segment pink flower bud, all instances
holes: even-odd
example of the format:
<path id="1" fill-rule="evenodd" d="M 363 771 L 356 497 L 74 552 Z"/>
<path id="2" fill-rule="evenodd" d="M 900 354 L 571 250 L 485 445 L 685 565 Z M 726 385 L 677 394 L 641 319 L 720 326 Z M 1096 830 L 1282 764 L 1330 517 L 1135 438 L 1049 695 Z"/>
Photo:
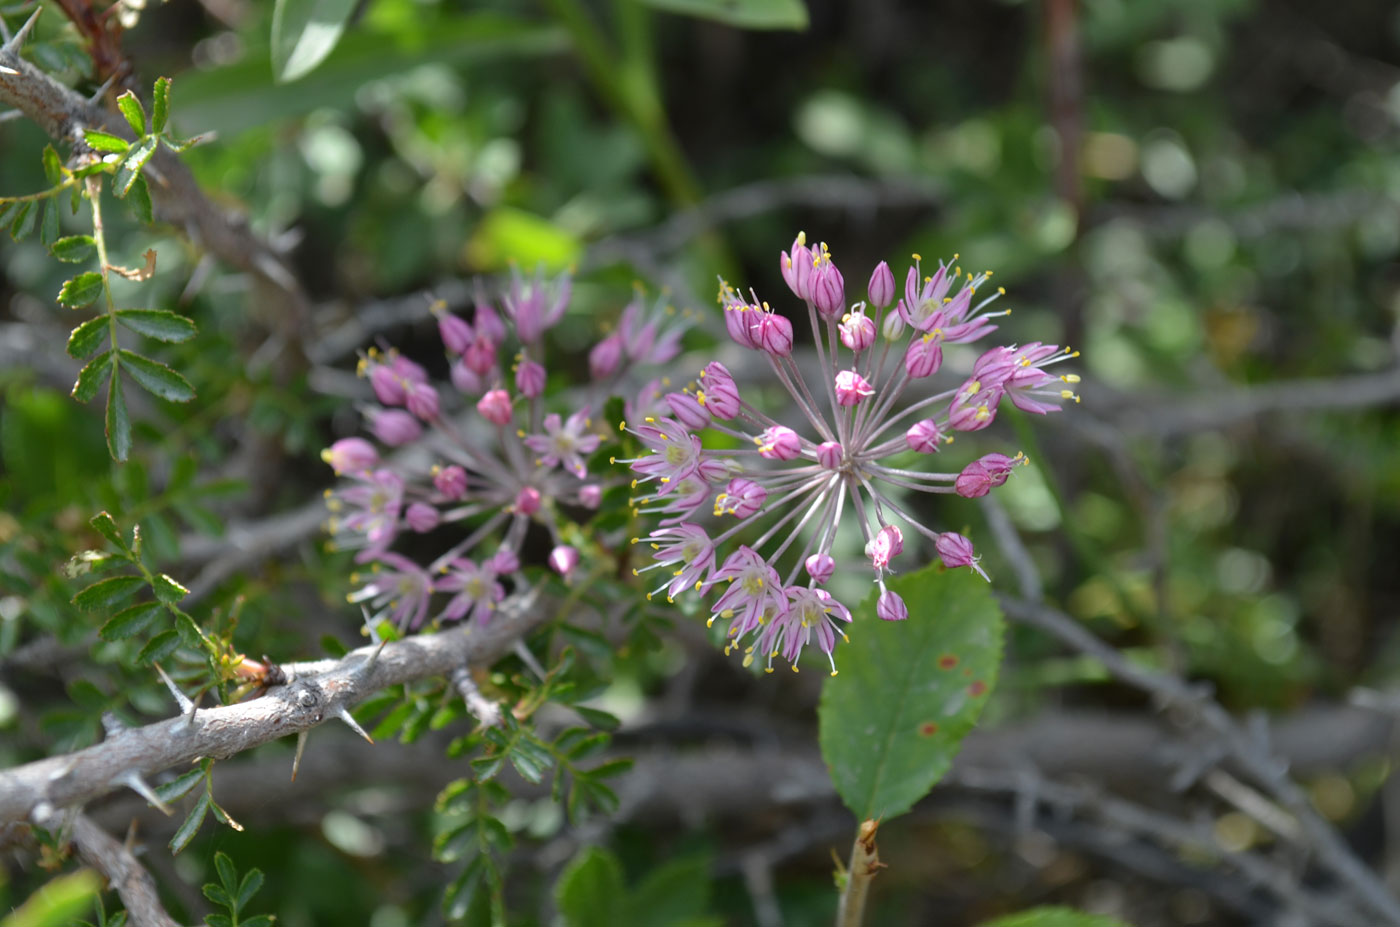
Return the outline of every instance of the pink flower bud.
<path id="1" fill-rule="evenodd" d="M 542 364 L 528 360 L 523 360 L 516 369 L 515 381 L 518 391 L 527 398 L 536 398 L 543 393 L 546 382 L 546 371 Z"/>
<path id="2" fill-rule="evenodd" d="M 811 284 L 813 268 L 813 253 L 805 244 L 805 233 L 798 233 L 788 253 L 780 255 L 780 267 L 784 280 L 795 295 L 804 300 L 811 299 Z"/>
<path id="3" fill-rule="evenodd" d="M 842 406 L 853 406 L 874 395 L 874 390 L 866 379 L 853 369 L 839 372 L 835 378 L 835 390 L 837 403 Z"/>
<path id="4" fill-rule="evenodd" d="M 686 393 L 671 392 L 665 398 L 675 418 L 688 428 L 695 430 L 706 428 L 710 422 L 710 414 L 706 407 L 698 400 L 697 396 Z"/>
<path id="5" fill-rule="evenodd" d="M 371 367 L 369 377 L 371 385 L 379 402 L 388 406 L 395 406 L 402 405 L 406 397 L 406 393 L 402 379 L 394 371 L 390 366 L 376 363 Z"/>
<path id="6" fill-rule="evenodd" d="M 998 390 L 982 391 L 974 395 L 967 394 L 964 389 L 954 401 L 949 412 L 949 425 L 955 430 L 968 432 L 982 430 L 991 425 L 995 418 L 1002 392 Z"/>
<path id="7" fill-rule="evenodd" d="M 859 353 L 869 348 L 874 341 L 876 333 L 874 321 L 861 312 L 853 312 L 844 317 L 838 327 L 839 335 L 843 344 L 854 352 Z"/>
<path id="8" fill-rule="evenodd" d="M 491 422 L 501 426 L 507 425 L 511 422 L 513 415 L 512 403 L 509 394 L 503 389 L 497 389 L 489 390 L 477 403 L 477 409 L 484 418 Z"/>
<path id="9" fill-rule="evenodd" d="M 437 509 L 431 505 L 419 502 L 410 504 L 405 513 L 405 521 L 412 530 L 419 533 L 427 533 L 439 525 L 440 517 Z"/>
<path id="10" fill-rule="evenodd" d="M 520 569 L 519 558 L 515 552 L 507 548 L 503 548 L 487 560 L 485 565 L 494 572 L 498 574 L 507 574 L 515 572 Z"/>
<path id="11" fill-rule="evenodd" d="M 439 397 L 435 388 L 426 384 L 410 384 L 407 390 L 407 408 L 412 414 L 425 421 L 431 421 L 437 418 L 439 413 Z"/>
<path id="12" fill-rule="evenodd" d="M 519 513 L 529 516 L 538 512 L 541 506 L 541 494 L 536 488 L 526 486 L 519 490 L 514 503 L 515 510 Z"/>
<path id="13" fill-rule="evenodd" d="M 482 377 L 486 376 L 496 367 L 496 343 L 487 337 L 480 336 L 471 343 L 463 354 L 462 361 L 472 372 Z"/>
<path id="14" fill-rule="evenodd" d="M 605 379 L 615 373 L 620 363 L 624 347 L 623 340 L 620 334 L 615 333 L 606 337 L 595 345 L 591 350 L 589 356 L 590 373 L 595 380 Z"/>
<path id="15" fill-rule="evenodd" d="M 866 554 L 871 558 L 872 564 L 877 570 L 882 570 L 887 567 L 891 559 L 903 552 L 903 538 L 900 529 L 892 525 L 888 525 L 881 528 L 866 546 Z"/>
<path id="16" fill-rule="evenodd" d="M 732 340 L 744 347 L 756 350 L 761 349 L 761 345 L 756 341 L 753 327 L 754 321 L 761 310 L 747 305 L 740 301 L 726 302 L 724 309 L 724 320 L 726 329 Z"/>
<path id="17" fill-rule="evenodd" d="M 817 461 L 824 469 L 835 470 L 839 468 L 842 462 L 843 454 L 843 448 L 838 442 L 828 441 L 819 445 L 817 449 Z"/>
<path id="18" fill-rule="evenodd" d="M 453 385 L 461 392 L 467 395 L 479 394 L 484 386 L 483 379 L 465 365 L 460 358 L 451 366 L 450 375 Z"/>
<path id="19" fill-rule="evenodd" d="M 793 429 L 778 425 L 767 428 L 757 441 L 759 454 L 766 459 L 793 460 L 801 454 L 801 439 Z"/>
<path id="20" fill-rule="evenodd" d="M 905 358 L 905 367 L 910 377 L 918 379 L 930 376 L 938 370 L 942 361 L 941 343 L 936 339 L 925 336 L 916 336 L 910 341 Z"/>
<path id="21" fill-rule="evenodd" d="M 819 553 L 806 557 L 805 568 L 810 577 L 818 584 L 825 584 L 835 572 L 835 560 L 828 553 Z"/>
<path id="22" fill-rule="evenodd" d="M 555 546 L 548 558 L 548 562 L 551 568 L 561 575 L 567 578 L 580 562 L 579 552 L 574 547 L 567 545 Z"/>
<path id="23" fill-rule="evenodd" d="M 943 437 L 938 425 L 933 419 L 925 419 L 914 424 L 906 432 L 905 436 L 908 447 L 916 452 L 928 454 L 936 453 L 940 450 Z"/>
<path id="24" fill-rule="evenodd" d="M 974 549 L 970 540 L 958 533 L 948 532 L 937 535 L 935 542 L 935 548 L 945 566 L 952 568 L 970 566 L 986 579 L 988 578 L 978 563 L 978 558 L 974 556 Z"/>
<path id="25" fill-rule="evenodd" d="M 445 312 L 438 317 L 439 332 L 443 342 L 448 351 L 458 355 L 463 354 L 476 336 L 470 325 L 458 316 Z"/>
<path id="26" fill-rule="evenodd" d="M 601 504 L 603 493 L 602 487 L 598 484 L 585 484 L 579 488 L 578 493 L 580 504 L 589 509 L 594 510 L 598 509 Z"/>
<path id="27" fill-rule="evenodd" d="M 338 440 L 321 452 L 322 459 L 331 466 L 337 475 L 349 472 L 359 472 L 370 469 L 378 463 L 379 456 L 374 446 L 362 438 L 352 437 Z"/>
<path id="28" fill-rule="evenodd" d="M 507 333 L 507 329 L 499 314 L 491 304 L 485 300 L 482 293 L 478 290 L 476 310 L 474 317 L 476 331 L 481 336 L 489 339 L 496 344 L 504 343 Z"/>
<path id="29" fill-rule="evenodd" d="M 755 327 L 755 341 L 767 352 L 776 356 L 789 356 L 792 350 L 793 340 L 793 330 L 791 322 L 784 317 L 771 312 L 760 312 Z"/>
<path id="30" fill-rule="evenodd" d="M 729 481 L 724 492 L 717 495 L 715 503 L 715 515 L 726 513 L 741 519 L 746 518 L 760 511 L 768 495 L 768 491 L 753 480 L 742 478 L 734 478 Z"/>
<path id="31" fill-rule="evenodd" d="M 428 380 L 427 372 L 422 366 L 401 355 L 395 355 L 390 363 L 395 374 L 408 383 L 417 384 L 426 384 Z"/>
<path id="32" fill-rule="evenodd" d="M 868 295 L 871 304 L 879 308 L 883 308 L 889 305 L 893 301 L 895 293 L 895 282 L 891 269 L 885 261 L 881 261 L 873 271 L 868 284 Z"/>
<path id="33" fill-rule="evenodd" d="M 378 439 L 389 446 L 400 446 L 418 439 L 422 432 L 421 427 L 416 419 L 407 412 L 392 409 L 379 411 L 374 417 L 372 429 Z"/>
<path id="34" fill-rule="evenodd" d="M 877 601 L 876 613 L 879 618 L 886 621 L 902 621 L 908 619 L 908 609 L 902 597 L 891 591 L 886 590 L 881 593 Z"/>
<path id="35" fill-rule="evenodd" d="M 433 476 L 433 481 L 436 488 L 445 498 L 451 501 L 459 500 L 465 496 L 467 488 L 467 476 L 465 470 L 460 466 L 454 464 L 449 466 L 437 469 Z"/>
<path id="36" fill-rule="evenodd" d="M 1024 457 L 1011 458 L 994 452 L 968 464 L 956 478 L 954 486 L 957 493 L 966 498 L 977 498 L 987 495 L 991 489 L 1003 485 L 1014 467 L 1025 461 Z"/>
<path id="37" fill-rule="evenodd" d="M 716 361 L 707 365 L 701 373 L 701 382 L 704 404 L 710 413 L 723 420 L 731 420 L 740 412 L 740 398 L 738 388 L 732 376 L 724 365 Z"/>
<path id="38" fill-rule="evenodd" d="M 898 340 L 902 337 L 906 324 L 901 314 L 897 312 L 892 312 L 887 314 L 882 324 L 882 334 L 887 341 L 893 342 Z"/>
<path id="39" fill-rule="evenodd" d="M 842 314 L 845 308 L 844 279 L 837 266 L 824 254 L 819 267 L 814 269 L 811 284 L 811 299 L 814 306 L 823 318 L 834 318 Z"/>

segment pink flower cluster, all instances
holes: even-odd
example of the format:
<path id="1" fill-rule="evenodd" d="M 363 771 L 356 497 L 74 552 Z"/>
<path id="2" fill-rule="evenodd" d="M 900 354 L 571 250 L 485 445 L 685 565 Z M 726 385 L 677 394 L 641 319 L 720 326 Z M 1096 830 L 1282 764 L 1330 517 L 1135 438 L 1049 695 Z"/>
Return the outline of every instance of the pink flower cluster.
<path id="1" fill-rule="evenodd" d="M 943 346 L 977 341 L 996 329 L 990 307 L 1001 291 L 981 296 L 991 272 L 967 275 L 950 263 L 925 276 L 917 254 L 900 294 L 891 268 L 882 261 L 869 277 L 868 300 L 847 306 L 845 281 L 824 244 L 812 248 L 801 234 L 780 258 L 782 275 L 793 294 L 804 303 L 821 375 L 809 383 L 795 357 L 793 322 L 753 294 L 747 299 L 722 281 L 719 298 L 730 338 L 756 353 L 791 396 L 793 417 L 780 421 L 746 400 L 735 376 L 719 361 L 708 364 L 691 387 L 664 395 L 664 405 L 628 425 L 645 450 L 628 462 L 643 490 L 633 507 L 664 516 L 644 541 L 651 546 L 653 562 L 638 573 L 659 570 L 667 577 L 652 593 L 722 590 L 710 604 L 712 618 L 727 621 L 728 648 L 744 647 L 745 663 L 782 656 L 795 670 L 803 648 L 814 643 L 836 668 L 832 652 L 851 619 L 850 608 L 825 587 L 836 571 L 837 532 L 846 520 L 856 523 L 878 594 L 876 612 L 884 620 L 905 620 L 909 606 L 885 584 L 911 530 L 926 537 L 946 566 L 982 570 L 967 537 L 926 527 L 903 497 L 910 491 L 981 497 L 1004 482 L 1024 457 L 987 454 L 955 472 L 930 472 L 917 465 L 962 432 L 980 431 L 993 423 L 1002 399 L 1027 412 L 1045 414 L 1078 397 L 1069 388 L 1079 377 L 1053 375 L 1046 369 L 1077 354 L 1041 343 L 993 348 L 983 353 L 961 385 L 929 394 L 927 384 L 943 365 Z M 707 447 L 701 433 L 719 438 Z M 706 514 L 718 525 L 700 524 Z"/>
<path id="2" fill-rule="evenodd" d="M 382 458 L 374 443 L 354 436 L 337 441 L 321 455 L 346 482 L 326 495 L 333 515 L 329 527 L 340 547 L 358 549 L 357 562 L 373 564 L 368 572 L 351 578 L 361 586 L 347 598 L 368 607 L 372 619 L 387 617 L 404 629 L 416 629 L 429 619 L 486 621 L 506 594 L 507 584 L 521 590 L 526 582 L 521 570 L 522 547 L 533 524 L 546 531 L 554 544 L 546 562 L 566 577 L 579 565 L 580 553 L 563 539 L 560 505 L 596 509 L 601 503 L 605 483 L 588 472 L 587 460 L 602 441 L 585 402 L 566 412 L 547 410 L 543 334 L 561 318 L 571 296 L 571 276 L 524 278 L 516 272 L 498 310 L 479 292 L 471 322 L 437 307 L 438 328 L 450 362 L 452 396 L 432 384 L 424 368 L 396 352 L 371 350 L 361 361 L 358 373 L 368 378 L 378 403 L 366 411 L 370 430 L 382 445 L 397 447 L 422 440 L 439 462 L 418 478 L 406 476 Z M 424 534 L 450 523 L 462 524 L 461 538 L 424 567 L 390 548 L 404 532 Z M 635 342 L 635 330 L 654 323 L 638 309 L 622 328 Z M 635 354 L 648 359 L 658 353 L 653 345 Z"/>

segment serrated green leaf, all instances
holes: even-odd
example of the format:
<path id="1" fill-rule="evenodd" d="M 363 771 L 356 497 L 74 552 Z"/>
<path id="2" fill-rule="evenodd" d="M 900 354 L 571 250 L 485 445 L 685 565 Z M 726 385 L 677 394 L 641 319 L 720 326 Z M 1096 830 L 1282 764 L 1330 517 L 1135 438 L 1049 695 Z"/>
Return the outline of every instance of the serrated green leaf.
<path id="1" fill-rule="evenodd" d="M 206 815 L 210 801 L 209 793 L 205 791 L 199 795 L 194 805 L 169 844 L 172 854 L 178 854 L 190 841 L 198 831 Z"/>
<path id="2" fill-rule="evenodd" d="M 127 151 L 130 147 L 130 143 L 119 136 L 93 129 L 85 129 L 84 136 L 89 147 L 97 151 L 119 153 Z"/>
<path id="3" fill-rule="evenodd" d="M 204 780 L 206 773 L 203 768 L 195 768 L 183 774 L 175 779 L 156 788 L 157 795 L 165 802 L 172 802 L 182 797 Z"/>
<path id="4" fill-rule="evenodd" d="M 113 178 L 113 191 L 118 198 L 125 198 L 131 191 L 136 181 L 156 150 L 158 140 L 154 137 L 148 137 L 139 143 L 121 162 Z"/>
<path id="5" fill-rule="evenodd" d="M 1115 918 L 1104 915 L 1091 914 L 1064 907 L 1043 906 L 982 923 L 981 927 L 1129 927 L 1125 923 Z"/>
<path id="6" fill-rule="evenodd" d="M 565 868 L 555 885 L 555 899 L 560 914 L 569 927 L 611 927 L 624 921 L 620 920 L 624 889 L 620 864 L 609 851 L 592 846 L 582 849 Z"/>
<path id="7" fill-rule="evenodd" d="M 292 81 L 310 72 L 335 48 L 356 5 L 356 0 L 276 0 L 272 16 L 271 47 L 274 78 L 280 83 Z"/>
<path id="8" fill-rule="evenodd" d="M 126 202 L 136 217 L 145 224 L 150 224 L 154 221 L 152 203 L 147 183 L 143 175 L 137 175 L 126 197 Z"/>
<path id="9" fill-rule="evenodd" d="M 605 731 L 614 731 L 620 725 L 620 721 L 615 715 L 601 710 L 575 704 L 572 708 L 586 721 L 591 725 Z"/>
<path id="10" fill-rule="evenodd" d="M 59 185 L 63 178 L 62 161 L 52 145 L 46 145 L 42 155 L 42 162 L 46 178 L 51 185 Z"/>
<path id="11" fill-rule="evenodd" d="M 228 915 L 220 914 L 210 914 L 205 916 L 205 923 L 206 927 L 233 927 L 233 924 Z"/>
<path id="12" fill-rule="evenodd" d="M 781 29 L 806 30 L 809 21 L 807 10 L 802 0 L 641 0 L 647 5 L 657 9 L 706 19 L 742 28 L 757 29 Z"/>
<path id="13" fill-rule="evenodd" d="M 169 401 L 180 402 L 190 401 L 195 395 L 193 388 L 183 376 L 166 365 L 123 348 L 120 352 L 121 364 L 139 385 L 153 394 Z"/>
<path id="14" fill-rule="evenodd" d="M 155 635 L 140 651 L 137 658 L 138 663 L 145 665 L 163 660 L 179 648 L 181 641 L 179 633 L 174 630 L 168 630 Z"/>
<path id="15" fill-rule="evenodd" d="M 262 886 L 264 879 L 263 873 L 258 868 L 253 868 L 246 873 L 239 886 L 237 896 L 237 908 L 241 910 L 257 892 Z"/>
<path id="16" fill-rule="evenodd" d="M 227 908 L 233 908 L 233 900 L 228 893 L 222 886 L 211 883 L 207 883 L 202 886 L 202 892 L 209 901 L 217 905 Z"/>
<path id="17" fill-rule="evenodd" d="M 67 353 L 75 359 L 85 358 L 100 347 L 109 333 L 109 319 L 104 314 L 89 320 L 74 328 L 70 334 L 66 347 Z"/>
<path id="18" fill-rule="evenodd" d="M 195 336 L 197 329 L 194 323 L 190 319 L 167 310 L 141 309 L 122 309 L 115 312 L 117 320 L 125 327 L 139 334 L 167 343 L 181 343 Z"/>
<path id="19" fill-rule="evenodd" d="M 109 383 L 104 428 L 110 454 L 117 462 L 125 462 L 129 456 L 131 445 L 131 425 L 120 379 L 115 370 L 117 366 L 114 356 L 109 353 L 108 357 L 113 357 L 113 374 Z"/>
<path id="20" fill-rule="evenodd" d="M 115 521 L 108 512 L 102 511 L 89 520 L 89 525 L 111 543 L 123 550 L 127 550 L 127 545 Z"/>
<path id="21" fill-rule="evenodd" d="M 80 372 L 71 392 L 72 397 L 78 401 L 85 403 L 94 398 L 110 374 L 111 352 L 107 351 L 89 361 Z"/>
<path id="22" fill-rule="evenodd" d="M 107 609 L 128 598 L 145 584 L 141 576 L 118 576 L 101 580 L 87 587 L 75 595 L 72 600 L 75 606 L 84 610 Z"/>
<path id="23" fill-rule="evenodd" d="M 64 283 L 57 298 L 60 304 L 73 308 L 80 308 L 88 305 L 95 301 L 102 292 L 103 286 L 103 279 L 100 273 L 92 270 L 78 275 Z"/>
<path id="24" fill-rule="evenodd" d="M 876 592 L 865 601 L 846 643 L 837 650 L 839 674 L 825 682 L 819 709 L 820 747 L 839 794 L 859 819 L 888 819 L 908 810 L 946 773 L 964 736 L 972 729 L 998 674 L 1003 631 L 1002 615 L 985 582 L 969 570 L 950 571 L 936 565 L 893 579 L 888 587 L 905 598 L 910 618 L 896 623 L 875 619 Z"/>
<path id="25" fill-rule="evenodd" d="M 140 101 L 130 89 L 117 97 L 117 106 L 138 138 L 144 136 L 147 131 L 146 115 L 143 106 Z"/>
<path id="26" fill-rule="evenodd" d="M 37 216 L 37 212 L 32 201 L 25 201 L 17 206 L 10 221 L 10 232 L 13 240 L 19 241 L 28 236 L 32 230 Z"/>
<path id="27" fill-rule="evenodd" d="M 50 251 L 56 259 L 69 263 L 80 263 L 88 260 L 96 254 L 95 242 L 92 236 L 83 234 L 63 237 L 56 240 L 50 245 Z"/>
<path id="28" fill-rule="evenodd" d="M 226 890 L 230 900 L 237 893 L 238 883 L 236 868 L 232 860 L 227 854 L 220 851 L 215 854 L 215 867 L 222 885 Z"/>
<path id="29" fill-rule="evenodd" d="M 137 635 L 146 630 L 164 612 L 163 605 L 154 601 L 131 606 L 120 612 L 102 626 L 98 634 L 103 640 L 113 641 Z"/>
<path id="30" fill-rule="evenodd" d="M 56 198 L 50 198 L 43 207 L 43 217 L 40 230 L 40 243 L 49 248 L 58 238 L 60 229 L 58 207 Z"/>
<path id="31" fill-rule="evenodd" d="M 164 131 L 169 116 L 169 97 L 171 82 L 169 78 L 162 76 L 155 81 L 152 94 L 153 108 L 151 123 L 151 129 L 152 133 L 158 134 Z"/>
<path id="32" fill-rule="evenodd" d="M 181 584 L 166 574 L 160 574 L 156 579 L 153 585 L 154 592 L 158 600 L 168 605 L 173 605 L 177 603 L 189 594 L 189 590 Z"/>

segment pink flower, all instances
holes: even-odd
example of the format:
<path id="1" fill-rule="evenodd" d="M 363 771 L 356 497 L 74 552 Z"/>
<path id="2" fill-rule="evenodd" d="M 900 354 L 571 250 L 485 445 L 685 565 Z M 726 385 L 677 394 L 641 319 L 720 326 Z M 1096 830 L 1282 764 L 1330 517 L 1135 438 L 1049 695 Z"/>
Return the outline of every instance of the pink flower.
<path id="1" fill-rule="evenodd" d="M 617 370 L 621 362 L 623 350 L 623 344 L 621 336 L 617 334 L 613 334 L 599 341 L 591 350 L 589 356 L 590 373 L 595 380 L 603 380 L 613 375 Z"/>
<path id="2" fill-rule="evenodd" d="M 876 332 L 874 322 L 861 311 L 855 311 L 844 316 L 838 327 L 839 336 L 843 344 L 849 349 L 856 353 L 864 352 L 874 343 Z"/>
<path id="3" fill-rule="evenodd" d="M 635 574 L 659 568 L 669 571 L 669 578 L 660 586 L 648 593 L 648 597 L 665 589 L 668 601 L 687 589 L 703 587 L 706 576 L 715 568 L 715 548 L 704 529 L 689 523 L 681 523 L 673 526 L 661 528 L 650 534 L 649 541 L 655 546 L 654 563 L 633 572 Z"/>
<path id="4" fill-rule="evenodd" d="M 793 331 L 791 322 L 776 313 L 764 311 L 759 313 L 754 325 L 754 333 L 753 340 L 764 350 L 773 355 L 786 356 L 791 353 L 793 344 Z"/>
<path id="5" fill-rule="evenodd" d="M 321 452 L 322 459 L 331 465 L 336 475 L 341 475 L 348 472 L 358 472 L 370 469 L 378 463 L 379 456 L 373 445 L 361 438 L 351 437 L 338 440 Z"/>
<path id="6" fill-rule="evenodd" d="M 438 511 L 434 506 L 420 502 L 415 502 L 408 507 L 405 513 L 404 522 L 414 531 L 420 533 L 426 533 L 434 529 L 439 523 L 440 519 Z"/>
<path id="7" fill-rule="evenodd" d="M 515 511 L 527 516 L 536 514 L 541 508 L 541 493 L 534 487 L 527 486 L 520 489 L 516 496 L 514 507 Z"/>
<path id="8" fill-rule="evenodd" d="M 837 404 L 845 407 L 853 406 L 874 395 L 874 390 L 870 383 L 854 369 L 840 371 L 835 377 L 835 392 Z"/>
<path id="9" fill-rule="evenodd" d="M 904 545 L 902 533 L 898 527 L 891 525 L 886 525 L 880 529 L 866 546 L 866 554 L 870 559 L 878 575 L 884 571 L 892 559 L 902 553 Z"/>
<path id="10" fill-rule="evenodd" d="M 905 355 L 905 368 L 910 377 L 917 379 L 927 377 L 937 372 L 942 363 L 942 353 L 941 344 L 930 336 L 926 335 L 911 340 Z"/>
<path id="11" fill-rule="evenodd" d="M 760 457 L 777 460 L 791 460 L 800 456 L 802 447 L 801 439 L 794 430 L 785 426 L 778 425 L 767 428 L 759 437 L 754 439 L 759 448 Z"/>
<path id="12" fill-rule="evenodd" d="M 568 578 L 580 562 L 580 555 L 576 548 L 568 545 L 559 545 L 554 548 L 549 555 L 548 560 L 550 567 L 563 577 Z"/>
<path id="13" fill-rule="evenodd" d="M 894 298 L 895 292 L 895 281 L 891 269 L 885 261 L 881 261 L 872 272 L 868 286 L 868 295 L 871 306 L 882 309 L 890 305 Z"/>
<path id="14" fill-rule="evenodd" d="M 601 504 L 603 496 L 603 489 L 600 485 L 596 484 L 587 484 L 579 488 L 578 495 L 580 504 L 586 508 L 594 510 L 598 509 Z"/>
<path id="15" fill-rule="evenodd" d="M 991 489 L 1003 485 L 1014 467 L 1029 462 L 1024 456 L 1019 454 L 1015 458 L 993 453 L 985 456 L 968 464 L 960 473 L 955 482 L 955 489 L 958 494 L 966 498 L 976 498 L 987 495 Z"/>
<path id="16" fill-rule="evenodd" d="M 399 446 L 413 442 L 421 436 L 422 430 L 417 420 L 410 413 L 394 409 L 387 409 L 373 414 L 372 427 L 375 435 L 381 442 L 390 446 Z"/>
<path id="17" fill-rule="evenodd" d="M 937 536 L 934 546 L 946 567 L 955 568 L 969 565 L 984 578 L 989 579 L 978 563 L 979 558 L 975 557 L 972 543 L 964 535 L 948 532 Z"/>
<path id="18" fill-rule="evenodd" d="M 464 497 L 467 489 L 467 476 L 465 471 L 461 466 L 455 465 L 435 468 L 432 475 L 435 488 L 449 501 L 455 501 Z"/>
<path id="19" fill-rule="evenodd" d="M 513 417 L 512 401 L 508 393 L 503 389 L 494 389 L 488 391 L 476 404 L 477 411 L 488 421 L 499 426 L 509 425 Z"/>
<path id="20" fill-rule="evenodd" d="M 679 393 L 671 392 L 665 397 L 673 416 L 688 428 L 693 429 L 702 429 L 708 426 L 710 421 L 710 414 L 698 395 L 692 395 L 688 392 Z"/>
<path id="21" fill-rule="evenodd" d="M 812 305 L 823 318 L 832 319 L 842 315 L 845 309 L 844 279 L 838 268 L 832 261 L 825 244 L 820 245 L 820 253 L 814 255 L 815 264 L 810 285 Z"/>
<path id="22" fill-rule="evenodd" d="M 540 455 L 539 464 L 546 467 L 562 466 L 580 479 L 587 475 L 587 468 L 583 458 L 597 449 L 601 440 L 599 436 L 588 432 L 591 422 L 589 418 L 590 410 L 586 407 L 569 416 L 568 420 L 562 420 L 559 414 L 551 413 L 544 418 L 544 433 L 531 435 L 524 439 L 525 446 Z"/>
<path id="23" fill-rule="evenodd" d="M 834 574 L 836 565 L 834 558 L 826 553 L 819 553 L 808 556 L 804 562 L 805 570 L 814 582 L 824 585 Z"/>
<path id="24" fill-rule="evenodd" d="M 730 480 L 724 491 L 715 496 L 714 515 L 725 513 L 741 519 L 748 518 L 761 510 L 768 496 L 768 491 L 754 481 L 742 478 L 735 478 Z"/>
<path id="25" fill-rule="evenodd" d="M 425 421 L 436 419 L 439 413 L 439 399 L 437 391 L 432 386 L 425 384 L 414 384 L 406 390 L 406 404 L 408 409 L 412 414 Z"/>
<path id="26" fill-rule="evenodd" d="M 566 272 L 552 281 L 546 280 L 542 266 L 531 281 L 526 281 L 520 274 L 517 268 L 512 268 L 512 281 L 504 300 L 506 314 L 513 320 L 520 340 L 529 346 L 540 339 L 544 331 L 554 326 L 562 316 L 571 296 L 573 278 Z"/>
<path id="27" fill-rule="evenodd" d="M 434 588 L 433 580 L 427 572 L 407 558 L 391 552 L 382 552 L 377 555 L 378 563 L 367 584 L 346 598 L 351 603 L 369 603 L 372 608 L 383 609 L 387 617 L 404 630 L 414 630 L 423 624 Z M 358 581 L 356 576 L 352 576 L 352 581 Z"/>
<path id="28" fill-rule="evenodd" d="M 813 273 L 814 258 L 812 253 L 805 243 L 805 233 L 800 232 L 794 240 L 789 252 L 780 255 L 780 270 L 785 281 L 794 294 L 800 299 L 807 301 L 811 299 L 811 281 Z"/>
<path id="29" fill-rule="evenodd" d="M 505 594 L 503 586 L 497 581 L 497 574 L 492 563 L 478 565 L 470 559 L 459 558 L 453 560 L 445 575 L 436 581 L 436 588 L 445 592 L 455 592 L 440 616 L 443 620 L 452 621 L 463 619 L 470 622 L 486 623 Z M 518 559 L 514 564 L 518 570 Z"/>
<path id="30" fill-rule="evenodd" d="M 940 450 L 943 436 L 937 422 L 933 419 L 924 419 L 911 426 L 905 433 L 906 444 L 910 449 L 920 453 L 927 454 L 936 453 Z"/>
<path id="31" fill-rule="evenodd" d="M 389 547 L 396 535 L 404 499 L 404 482 L 389 469 L 356 471 L 349 485 L 327 492 L 327 508 L 333 514 L 328 528 L 336 537 L 335 546 L 339 549 L 362 549 L 357 559 L 365 563 Z"/>
<path id="32" fill-rule="evenodd" d="M 460 355 L 464 353 L 475 338 L 475 334 L 468 323 L 456 315 L 443 311 L 438 316 L 439 332 L 445 347 L 453 354 Z"/>
<path id="33" fill-rule="evenodd" d="M 817 460 L 820 466 L 828 470 L 839 470 L 843 459 L 843 449 L 839 443 L 832 441 L 827 441 L 817 446 Z"/>
<path id="34" fill-rule="evenodd" d="M 546 383 L 546 371 L 543 365 L 534 361 L 523 359 L 518 365 L 515 375 L 515 381 L 517 390 L 528 399 L 534 399 L 543 394 Z"/>
<path id="35" fill-rule="evenodd" d="M 902 621 L 908 618 L 908 610 L 903 598 L 893 591 L 886 590 L 879 595 L 877 602 L 876 613 L 879 618 L 886 621 Z"/>
<path id="36" fill-rule="evenodd" d="M 723 420 L 731 420 L 739 414 L 741 402 L 737 386 L 732 376 L 725 366 L 716 361 L 707 365 L 701 372 L 703 403 L 711 414 Z"/>
<path id="37" fill-rule="evenodd" d="M 481 393 L 484 387 L 482 378 L 468 367 L 461 359 L 451 365 L 450 373 L 451 383 L 461 392 L 468 395 L 475 395 Z"/>

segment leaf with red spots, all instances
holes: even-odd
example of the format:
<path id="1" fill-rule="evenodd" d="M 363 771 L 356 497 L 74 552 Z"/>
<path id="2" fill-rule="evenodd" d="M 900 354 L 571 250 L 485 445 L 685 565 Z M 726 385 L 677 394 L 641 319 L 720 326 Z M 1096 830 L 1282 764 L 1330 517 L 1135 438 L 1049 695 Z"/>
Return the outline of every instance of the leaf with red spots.
<path id="1" fill-rule="evenodd" d="M 889 586 L 903 597 L 909 609 L 908 621 L 890 622 L 875 620 L 875 594 L 865 603 L 849 630 L 850 641 L 835 650 L 839 675 L 826 681 L 819 711 L 821 749 L 839 794 L 859 819 L 892 817 L 910 809 L 947 771 L 963 737 L 972 729 L 996 680 L 1001 653 L 1004 619 L 984 580 L 969 571 L 932 567 L 896 578 Z"/>

